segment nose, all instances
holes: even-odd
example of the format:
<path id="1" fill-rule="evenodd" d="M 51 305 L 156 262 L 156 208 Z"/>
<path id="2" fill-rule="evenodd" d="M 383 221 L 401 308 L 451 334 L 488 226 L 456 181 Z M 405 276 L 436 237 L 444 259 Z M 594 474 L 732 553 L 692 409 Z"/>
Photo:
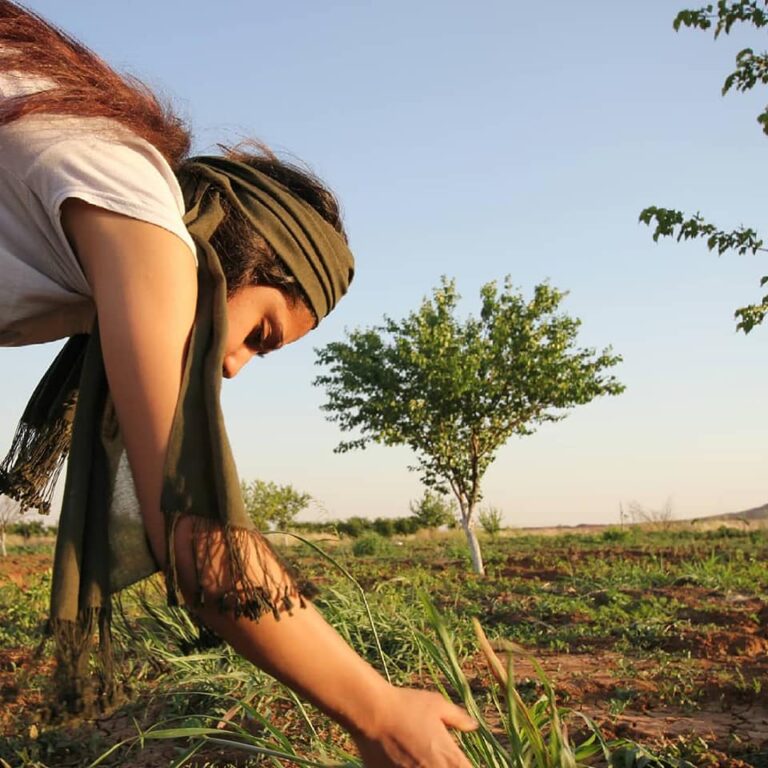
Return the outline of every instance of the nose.
<path id="1" fill-rule="evenodd" d="M 250 360 L 254 354 L 246 345 L 242 345 L 236 351 L 225 355 L 222 366 L 222 371 L 223 377 L 229 379 L 234 378 L 237 374 Z"/>

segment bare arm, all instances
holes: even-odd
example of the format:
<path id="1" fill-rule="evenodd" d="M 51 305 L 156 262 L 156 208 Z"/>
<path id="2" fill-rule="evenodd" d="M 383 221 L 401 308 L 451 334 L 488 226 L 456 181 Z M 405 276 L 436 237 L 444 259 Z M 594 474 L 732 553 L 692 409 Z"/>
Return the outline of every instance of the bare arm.
<path id="1" fill-rule="evenodd" d="M 189 249 L 175 236 L 161 228 L 100 209 L 72 199 L 62 207 L 64 229 L 73 244 L 94 293 L 106 371 L 149 539 L 158 562 L 163 563 L 165 550 L 163 517 L 160 507 L 163 466 L 181 381 L 184 352 L 194 316 L 196 297 L 196 271 Z M 445 727 L 473 727 L 465 712 L 432 693 L 394 688 L 357 655 L 311 605 L 277 621 L 270 614 L 255 622 L 206 609 L 199 611 L 201 618 L 237 651 L 309 699 L 353 734 L 368 766 L 386 768 L 429 764 L 433 768 L 469 768 Z M 188 600 L 198 588 L 189 520 L 182 520 L 177 527 L 175 546 L 181 588 Z M 280 568 L 273 558 L 266 568 Z M 203 589 L 207 577 L 201 573 Z M 216 573 L 209 580 L 218 582 Z"/>

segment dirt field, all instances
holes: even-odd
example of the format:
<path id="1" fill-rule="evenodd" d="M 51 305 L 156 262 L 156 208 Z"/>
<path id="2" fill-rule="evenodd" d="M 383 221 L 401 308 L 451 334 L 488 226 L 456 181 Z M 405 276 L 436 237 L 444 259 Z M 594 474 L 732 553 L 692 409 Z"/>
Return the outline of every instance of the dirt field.
<path id="1" fill-rule="evenodd" d="M 352 559 L 346 564 L 370 592 L 391 581 L 394 562 L 398 580 L 428 582 L 438 605 L 458 617 L 477 614 L 502 656 L 506 637 L 530 650 L 554 683 L 563 704 L 593 717 L 608 736 L 625 737 L 701 766 L 768 766 L 768 581 L 765 534 L 715 531 L 693 535 L 683 544 L 668 532 L 657 533 L 653 539 L 620 536 L 618 543 L 602 530 L 565 536 L 560 528 L 558 534 L 532 539 L 519 533 L 488 545 L 488 576 L 482 580 L 466 572 L 466 562 L 456 555 L 461 542 L 416 541 L 380 557 Z M 17 633 L 26 643 L 4 643 L 0 651 L 0 734 L 17 745 L 24 728 L 31 743 L 49 727 L 50 712 L 45 682 L 53 668 L 48 654 L 35 658 L 32 628 Z M 57 746 L 46 745 L 59 762 L 18 762 L 18 766 L 83 765 L 81 749 L 67 762 L 65 741 L 90 739 L 102 747 L 135 733 L 134 711 L 122 709 L 95 722 L 57 724 Z M 44 616 L 45 578 L 51 563 L 50 552 L 13 553 L 0 562 L 0 598 L 14 593 L 21 602 L 28 598 Z M 144 766 L 169 764 L 176 752 L 168 744 L 157 744 L 119 765 Z M 481 694 L 491 682 L 479 652 L 467 657 L 466 670 L 474 688 Z M 520 657 L 514 665 L 519 689 L 534 690 L 532 662 Z M 309 556 L 305 565 L 323 588 L 333 582 L 324 567 Z M 145 692 L 144 718 L 160 717 L 159 703 Z M 208 765 L 250 765 L 221 755 Z M 5 604 L 4 623 L 19 616 Z M 150 681 L 150 689 L 163 681 Z M 410 604 L 406 593 L 402 605 Z"/>

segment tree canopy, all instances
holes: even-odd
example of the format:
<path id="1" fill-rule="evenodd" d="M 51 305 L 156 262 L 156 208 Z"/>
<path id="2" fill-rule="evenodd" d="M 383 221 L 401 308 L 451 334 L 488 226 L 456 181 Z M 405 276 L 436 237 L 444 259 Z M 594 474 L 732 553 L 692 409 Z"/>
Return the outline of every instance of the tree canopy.
<path id="1" fill-rule="evenodd" d="M 409 446 L 415 453 L 421 478 L 426 487 L 441 492 L 452 491 L 458 501 L 462 523 L 470 540 L 476 506 L 481 497 L 481 480 L 500 448 L 512 435 L 531 435 L 540 424 L 562 420 L 569 409 L 604 394 L 618 394 L 624 387 L 605 371 L 621 360 L 608 349 L 599 352 L 575 346 L 580 321 L 558 311 L 565 294 L 545 282 L 535 287 L 531 300 L 526 300 L 507 277 L 501 289 L 494 281 L 482 286 L 480 317 L 457 318 L 459 295 L 454 281 L 445 278 L 418 309 L 399 321 L 386 317 L 380 326 L 348 332 L 346 341 L 334 342 L 317 351 L 317 362 L 328 370 L 314 380 L 326 390 L 327 400 L 322 407 L 329 419 L 356 436 L 341 442 L 336 450 L 341 452 L 375 443 Z M 476 570 L 483 571 L 478 549 L 472 556 Z"/>
<path id="2" fill-rule="evenodd" d="M 677 241 L 704 238 L 708 249 L 721 255 L 729 250 L 740 254 L 765 252 L 764 241 L 753 228 L 742 226 L 732 230 L 724 229 L 706 221 L 699 212 L 692 216 L 675 209 L 650 206 L 641 211 L 640 221 L 654 227 L 653 238 L 655 242 L 661 237 L 674 237 Z M 672 24 L 676 31 L 683 27 L 712 30 L 715 40 L 722 34 L 729 34 L 735 24 L 748 24 L 760 29 L 768 25 L 768 14 L 765 1 L 745 0 L 734 2 L 720 1 L 715 4 L 710 4 L 698 9 L 680 11 Z M 726 77 L 721 90 L 723 96 L 731 91 L 748 91 L 758 85 L 768 83 L 768 53 L 757 53 L 751 48 L 746 48 L 737 53 L 735 69 Z M 759 302 L 736 309 L 737 328 L 747 334 L 762 322 L 768 313 L 768 294 Z M 768 134 L 768 106 L 756 117 L 764 133 Z M 760 277 L 760 287 L 768 285 L 768 274 Z"/>
<path id="3" fill-rule="evenodd" d="M 309 494 L 298 491 L 290 485 L 279 485 L 275 483 L 261 480 L 254 480 L 250 482 L 242 481 L 241 487 L 245 508 L 257 528 L 265 530 L 271 526 L 278 530 L 285 530 L 292 523 L 296 516 L 308 506 L 313 499 Z"/>

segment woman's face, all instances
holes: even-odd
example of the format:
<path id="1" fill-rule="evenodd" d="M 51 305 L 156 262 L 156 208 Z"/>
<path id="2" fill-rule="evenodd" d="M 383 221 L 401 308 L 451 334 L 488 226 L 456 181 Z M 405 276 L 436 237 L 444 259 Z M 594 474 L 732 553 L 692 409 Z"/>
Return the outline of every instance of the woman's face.
<path id="1" fill-rule="evenodd" d="M 303 302 L 291 303 L 280 289 L 268 286 L 250 285 L 237 291 L 227 302 L 228 314 L 228 332 L 223 365 L 223 377 L 233 378 L 254 355 L 264 355 L 304 336 L 315 324 L 315 317 Z"/>

